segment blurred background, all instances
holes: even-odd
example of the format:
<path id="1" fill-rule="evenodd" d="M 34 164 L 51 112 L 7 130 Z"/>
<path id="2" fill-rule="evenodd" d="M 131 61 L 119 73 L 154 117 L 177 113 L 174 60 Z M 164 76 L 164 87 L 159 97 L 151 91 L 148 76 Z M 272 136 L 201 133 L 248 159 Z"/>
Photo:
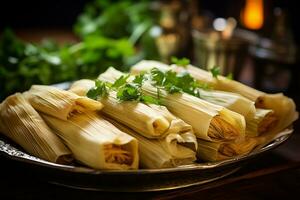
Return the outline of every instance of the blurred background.
<path id="1" fill-rule="evenodd" d="M 299 16 L 295 1 L 273 0 L 180 0 L 158 1 L 142 0 L 138 1 L 130 0 L 79 0 L 75 1 L 67 0 L 54 1 L 50 0 L 37 1 L 31 0 L 23 1 L 12 0 L 0 2 L 0 96 L 1 100 L 13 92 L 26 90 L 33 84 L 51 84 L 83 78 L 93 78 L 110 66 L 114 66 L 119 69 L 125 71 L 136 62 L 143 59 L 154 59 L 169 63 L 172 56 L 188 58 L 192 64 L 205 69 L 209 69 L 216 66 L 220 68 L 223 75 L 232 75 L 234 79 L 261 90 L 268 92 L 282 92 L 298 101 L 298 91 L 300 83 L 299 62 L 299 46 L 300 34 L 297 20 Z"/>

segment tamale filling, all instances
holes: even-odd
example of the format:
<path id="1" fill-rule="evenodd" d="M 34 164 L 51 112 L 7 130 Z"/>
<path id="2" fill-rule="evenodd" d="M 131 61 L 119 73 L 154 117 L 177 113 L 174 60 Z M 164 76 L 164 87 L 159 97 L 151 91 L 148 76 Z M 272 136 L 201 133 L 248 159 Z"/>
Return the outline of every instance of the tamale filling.
<path id="1" fill-rule="evenodd" d="M 231 140 L 236 139 L 239 135 L 238 131 L 229 123 L 217 115 L 211 121 L 208 132 L 208 136 L 214 139 L 219 140 Z"/>
<path id="2" fill-rule="evenodd" d="M 238 155 L 236 151 L 234 149 L 230 144 L 224 144 L 222 145 L 221 145 L 219 149 L 219 153 L 225 156 L 231 157 L 234 156 Z"/>
<path id="3" fill-rule="evenodd" d="M 131 165 L 133 161 L 133 157 L 131 153 L 123 148 L 122 147 L 122 146 L 117 145 L 113 144 L 109 144 L 104 146 L 105 161 L 108 163 L 123 164 Z"/>

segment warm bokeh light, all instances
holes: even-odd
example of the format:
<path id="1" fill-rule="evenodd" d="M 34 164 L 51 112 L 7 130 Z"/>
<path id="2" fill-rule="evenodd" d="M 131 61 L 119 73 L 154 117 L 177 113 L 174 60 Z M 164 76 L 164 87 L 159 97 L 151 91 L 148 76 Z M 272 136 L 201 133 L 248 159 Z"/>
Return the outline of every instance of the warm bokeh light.
<path id="1" fill-rule="evenodd" d="M 264 0 L 246 0 L 246 4 L 244 9 L 241 14 L 241 18 L 243 23 L 246 28 L 254 30 L 258 30 L 258 29 L 262 28 L 264 21 L 264 13 L 263 8 L 264 10 L 263 1 Z"/>

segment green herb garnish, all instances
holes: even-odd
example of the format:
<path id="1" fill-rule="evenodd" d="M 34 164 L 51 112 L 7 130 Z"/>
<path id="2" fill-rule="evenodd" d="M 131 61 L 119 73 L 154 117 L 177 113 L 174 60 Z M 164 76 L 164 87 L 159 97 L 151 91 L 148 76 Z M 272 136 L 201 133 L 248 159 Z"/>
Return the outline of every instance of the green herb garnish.
<path id="1" fill-rule="evenodd" d="M 159 98 L 157 99 L 158 98 L 154 98 L 150 96 L 146 95 L 142 95 L 140 99 L 141 102 L 148 104 L 155 104 L 160 105 L 161 104 Z"/>
<path id="2" fill-rule="evenodd" d="M 116 92 L 116 96 L 118 100 L 123 101 L 137 101 L 142 102 L 148 104 L 160 104 L 159 99 L 157 99 L 147 95 L 144 95 L 141 88 L 143 83 L 146 79 L 146 78 L 147 77 L 142 74 L 137 76 L 130 82 L 128 82 L 128 78 L 130 77 L 129 73 L 128 75 L 123 75 L 121 76 L 112 84 L 98 80 L 95 81 L 95 87 L 89 90 L 86 96 L 92 99 L 97 100 L 108 95 L 111 90 L 117 91 Z"/>
<path id="3" fill-rule="evenodd" d="M 198 83 L 190 74 L 186 72 L 178 73 L 171 71 L 164 72 L 154 67 L 151 71 L 151 78 L 152 82 L 156 87 L 160 87 L 165 89 L 166 91 L 170 93 L 183 92 L 199 97 L 200 96 L 199 91 L 197 88 L 207 89 L 207 85 L 203 85 Z"/>
<path id="4" fill-rule="evenodd" d="M 172 56 L 171 58 L 171 62 L 174 64 L 178 65 L 179 66 L 185 67 L 190 64 L 190 60 L 189 59 L 184 57 L 180 59 L 176 57 Z"/>
<path id="5" fill-rule="evenodd" d="M 97 100 L 100 98 L 105 97 L 108 95 L 108 88 L 105 82 L 103 82 L 97 79 L 95 82 L 95 87 L 90 89 L 87 94 L 87 98 L 88 97 L 92 99 Z"/>
<path id="6" fill-rule="evenodd" d="M 114 88 L 118 89 L 119 88 L 127 83 L 127 79 L 131 76 L 128 74 L 127 75 L 123 75 L 118 78 L 112 85 L 111 87 Z"/>
<path id="7" fill-rule="evenodd" d="M 136 78 L 133 80 L 133 83 L 135 83 L 141 86 L 146 79 L 145 75 L 144 74 L 140 74 L 134 77 Z"/>
<path id="8" fill-rule="evenodd" d="M 140 89 L 136 84 L 130 83 L 126 83 L 126 84 L 118 89 L 117 94 L 117 98 L 122 101 L 129 101 L 138 100 L 140 99 L 142 94 L 141 93 Z"/>
<path id="9" fill-rule="evenodd" d="M 216 66 L 215 66 L 209 71 L 211 72 L 213 77 L 216 78 L 218 78 L 218 75 L 220 75 L 220 68 Z"/>

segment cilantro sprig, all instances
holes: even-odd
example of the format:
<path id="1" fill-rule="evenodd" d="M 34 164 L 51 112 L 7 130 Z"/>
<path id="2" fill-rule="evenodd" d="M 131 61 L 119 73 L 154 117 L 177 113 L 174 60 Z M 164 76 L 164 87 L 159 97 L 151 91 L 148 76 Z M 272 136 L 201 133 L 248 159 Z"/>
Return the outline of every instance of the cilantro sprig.
<path id="1" fill-rule="evenodd" d="M 210 70 L 210 71 L 212 75 L 214 78 L 218 78 L 218 75 L 220 75 L 220 67 L 215 66 L 211 69 Z"/>
<path id="2" fill-rule="evenodd" d="M 107 82 L 104 82 L 100 80 L 96 80 L 95 83 L 95 87 L 90 89 L 87 94 L 87 97 L 96 100 L 107 97 L 108 96 L 110 91 L 116 91 L 116 96 L 118 100 L 123 101 L 135 101 L 142 102 L 148 104 L 160 104 L 160 103 L 159 99 L 154 98 L 143 93 L 141 88 L 143 83 L 146 79 L 146 77 L 142 74 L 137 76 L 132 80 L 134 81 L 128 81 L 128 80 L 130 76 L 128 73 L 127 75 L 123 75 L 118 78 L 115 82 L 111 84 Z"/>
<path id="3" fill-rule="evenodd" d="M 199 88 L 206 89 L 208 88 L 203 84 L 199 84 L 190 74 L 186 72 L 178 73 L 172 71 L 168 71 L 164 72 L 154 67 L 151 71 L 151 79 L 153 84 L 157 87 L 163 88 L 164 89 L 168 92 L 170 93 L 183 92 L 190 94 L 194 96 L 200 97 L 200 95 Z"/>
<path id="4" fill-rule="evenodd" d="M 176 57 L 172 56 L 171 58 L 171 62 L 174 64 L 184 67 L 185 67 L 190 64 L 190 60 L 189 59 L 184 57 L 180 59 Z"/>
<path id="5" fill-rule="evenodd" d="M 91 88 L 87 93 L 87 97 L 88 97 L 92 99 L 97 100 L 101 98 L 106 97 L 108 94 L 108 89 L 109 91 L 108 83 L 107 85 L 104 81 L 103 83 L 102 81 L 97 79 L 95 82 L 95 87 Z"/>
<path id="6" fill-rule="evenodd" d="M 215 66 L 209 71 L 211 72 L 213 77 L 217 79 L 219 78 L 217 77 L 221 74 L 220 71 L 220 67 Z M 229 73 L 226 77 L 227 79 L 232 80 L 233 80 L 233 73 Z"/>

